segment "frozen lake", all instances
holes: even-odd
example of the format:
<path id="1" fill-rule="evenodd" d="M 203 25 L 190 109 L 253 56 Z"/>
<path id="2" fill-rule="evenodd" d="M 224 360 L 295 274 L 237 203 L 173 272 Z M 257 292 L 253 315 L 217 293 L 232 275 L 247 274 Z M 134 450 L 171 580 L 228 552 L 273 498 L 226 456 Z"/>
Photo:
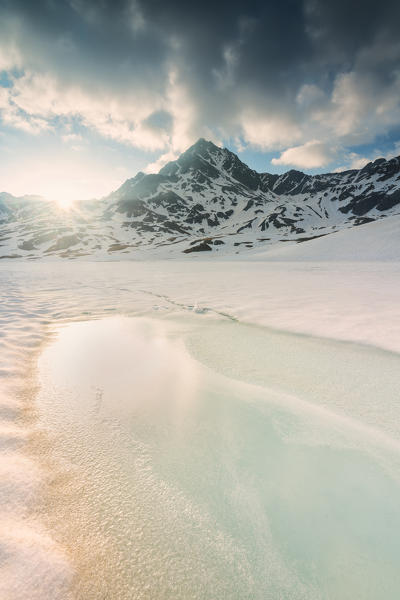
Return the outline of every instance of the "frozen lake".
<path id="1" fill-rule="evenodd" d="M 187 319 L 116 318 L 72 324 L 62 328 L 40 357 L 40 423 L 56 440 L 56 452 L 70 477 L 61 477 L 59 516 L 65 538 L 80 546 L 79 596 L 130 598 L 361 598 L 397 598 L 400 592 L 400 510 L 398 422 L 393 422 L 400 379 L 399 357 L 357 347 L 262 332 L 255 328 L 221 320 Z M 385 381 L 378 408 L 376 404 L 376 380 Z M 96 563 L 104 577 L 99 582 L 90 578 Z"/>
<path id="2" fill-rule="evenodd" d="M 3 567 L 0 573 L 0 590 L 14 599 L 102 598 L 135 599 L 193 598 L 272 599 L 397 599 L 400 594 L 400 355 L 392 351 L 400 341 L 397 332 L 398 267 L 334 267 L 330 266 L 196 265 L 189 268 L 164 262 L 162 269 L 156 265 L 47 265 L 37 265 L 0 272 L 8 301 L 3 305 L 2 370 L 2 467 L 13 482 L 1 491 Z M 20 409 L 27 405 L 32 409 L 20 417 Z M 387 327 L 386 343 L 378 343 Z M 390 313 L 394 324 L 389 332 Z"/>

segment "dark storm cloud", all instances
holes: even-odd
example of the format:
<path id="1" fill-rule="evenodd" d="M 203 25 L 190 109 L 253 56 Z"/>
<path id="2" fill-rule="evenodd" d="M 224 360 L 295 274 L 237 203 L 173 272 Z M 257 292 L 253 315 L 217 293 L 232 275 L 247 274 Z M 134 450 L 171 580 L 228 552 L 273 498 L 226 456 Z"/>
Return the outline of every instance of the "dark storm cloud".
<path id="1" fill-rule="evenodd" d="M 315 33 L 319 44 L 325 51 L 329 49 L 341 57 L 352 57 L 362 47 L 371 44 L 376 37 L 384 35 L 388 39 L 394 42 L 398 42 L 398 31 L 400 15 L 400 4 L 391 0 L 379 3 L 374 0 L 364 0 L 360 2 L 351 2 L 344 0 L 336 0 L 335 2 L 319 0 L 317 1 L 311 0 L 306 4 L 308 17 L 308 23 Z"/>
<path id="2" fill-rule="evenodd" d="M 106 84 L 113 83 L 123 87 L 129 83 L 124 80 L 124 75 L 134 75 L 152 81 L 155 86 L 158 77 L 163 84 L 164 66 L 166 51 L 164 39 L 149 32 L 134 31 L 134 13 L 130 2 L 85 2 L 81 0 L 72 0 L 68 2 L 63 0 L 30 2 L 21 0 L 13 0 L 0 3 L 3 8 L 4 23 L 11 24 L 11 29 L 28 56 L 31 51 L 31 57 L 53 65 L 55 69 L 61 69 L 66 77 L 74 78 L 82 76 L 91 79 L 103 77 Z"/>
<path id="3" fill-rule="evenodd" d="M 0 0 L 4 38 L 19 47 L 27 67 L 50 72 L 66 83 L 78 83 L 92 92 L 105 89 L 120 99 L 131 90 L 166 98 L 165 103 L 149 110 L 162 118 L 147 116 L 145 126 L 172 131 L 171 120 L 179 120 L 179 108 L 174 112 L 174 97 L 170 86 L 181 86 L 193 113 L 185 125 L 195 136 L 205 129 L 222 129 L 224 135 L 235 136 L 266 147 L 283 146 L 283 139 L 290 140 L 290 129 L 294 141 L 305 143 L 309 138 L 325 138 L 334 128 L 334 119 L 341 119 L 343 136 L 357 134 L 372 137 L 381 129 L 390 128 L 397 121 L 400 59 L 399 35 L 400 3 L 396 0 L 355 2 L 347 0 L 216 1 L 206 0 L 202 2 L 147 0 L 47 0 Z M 258 135 L 251 118 L 265 120 L 265 126 Z M 281 139 L 267 119 L 276 119 L 283 131 Z M 346 101 L 350 112 L 354 110 L 353 120 L 343 124 Z M 371 96 L 373 103 L 362 102 L 366 92 Z M 361 103 L 358 116 L 353 105 Z M 373 115 L 374 105 L 383 107 Z M 378 117 L 386 110 L 385 118 Z"/>
<path id="4" fill-rule="evenodd" d="M 223 64 L 223 51 L 228 45 L 237 46 L 241 56 L 237 68 L 240 79 L 269 82 L 269 76 L 279 72 L 281 68 L 292 70 L 298 62 L 309 55 L 310 47 L 305 30 L 303 4 L 292 0 L 284 0 L 280 2 L 214 2 L 210 1 L 195 3 L 172 2 L 166 3 L 151 0 L 142 3 L 143 12 L 150 21 L 158 24 L 160 28 L 169 30 L 182 40 L 188 55 L 200 74 L 209 79 L 213 68 L 221 68 Z"/>

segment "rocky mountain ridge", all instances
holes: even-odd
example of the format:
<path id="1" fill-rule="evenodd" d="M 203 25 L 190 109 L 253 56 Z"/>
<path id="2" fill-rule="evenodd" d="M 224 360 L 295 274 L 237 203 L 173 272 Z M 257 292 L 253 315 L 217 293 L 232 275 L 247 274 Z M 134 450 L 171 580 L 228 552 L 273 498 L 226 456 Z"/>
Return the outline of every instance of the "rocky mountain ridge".
<path id="1" fill-rule="evenodd" d="M 67 213 L 53 203 L 34 197 L 15 198 L 5 193 L 0 194 L 0 257 L 33 259 L 56 256 L 66 258 L 90 257 L 104 259 L 115 257 L 131 258 L 181 256 L 204 251 L 219 254 L 233 254 L 257 247 L 286 242 L 302 242 L 337 231 L 400 213 L 400 157 L 389 160 L 379 159 L 359 170 L 313 175 L 291 170 L 281 175 L 255 172 L 229 150 L 215 146 L 212 142 L 200 139 L 176 160 L 167 164 L 156 174 L 139 173 L 110 195 L 98 201 L 79 202 Z"/>

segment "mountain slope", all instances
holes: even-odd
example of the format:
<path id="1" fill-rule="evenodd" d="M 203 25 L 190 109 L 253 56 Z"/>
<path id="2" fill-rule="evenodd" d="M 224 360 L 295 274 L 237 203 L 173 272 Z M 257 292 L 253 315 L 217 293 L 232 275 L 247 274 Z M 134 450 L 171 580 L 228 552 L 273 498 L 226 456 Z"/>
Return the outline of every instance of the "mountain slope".
<path id="1" fill-rule="evenodd" d="M 0 194 L 0 256 L 34 258 L 44 256 L 78 257 L 87 256 L 102 258 L 124 255 L 128 257 L 184 255 L 202 251 L 229 254 L 280 242 L 303 241 L 400 213 L 400 158 L 379 159 L 359 170 L 311 176 L 295 170 L 279 175 L 256 172 L 240 161 L 236 155 L 201 138 L 176 160 L 169 163 L 156 174 L 139 173 L 107 197 L 100 200 L 77 203 L 73 211 L 66 212 L 43 200 L 35 198 L 16 199 L 7 194 Z"/>
<path id="2" fill-rule="evenodd" d="M 400 214 L 365 224 L 360 226 L 341 230 L 331 235 L 324 236 L 302 243 L 277 244 L 264 249 L 249 250 L 245 258 L 257 261 L 313 261 L 367 261 L 400 262 Z"/>

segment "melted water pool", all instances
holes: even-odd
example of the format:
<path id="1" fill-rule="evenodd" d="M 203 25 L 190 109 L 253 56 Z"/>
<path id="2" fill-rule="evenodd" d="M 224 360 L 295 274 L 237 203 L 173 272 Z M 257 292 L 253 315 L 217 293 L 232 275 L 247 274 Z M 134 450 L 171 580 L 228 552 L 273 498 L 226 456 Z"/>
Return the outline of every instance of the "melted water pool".
<path id="1" fill-rule="evenodd" d="M 62 326 L 39 358 L 40 393 L 38 398 L 39 424 L 50 440 L 56 473 L 48 498 L 51 530 L 73 556 L 77 575 L 74 590 L 76 598 L 155 599 L 338 599 L 397 599 L 400 595 L 400 463 L 399 422 L 400 358 L 393 354 L 363 347 L 283 334 L 210 317 L 170 318 L 112 318 Z"/>

